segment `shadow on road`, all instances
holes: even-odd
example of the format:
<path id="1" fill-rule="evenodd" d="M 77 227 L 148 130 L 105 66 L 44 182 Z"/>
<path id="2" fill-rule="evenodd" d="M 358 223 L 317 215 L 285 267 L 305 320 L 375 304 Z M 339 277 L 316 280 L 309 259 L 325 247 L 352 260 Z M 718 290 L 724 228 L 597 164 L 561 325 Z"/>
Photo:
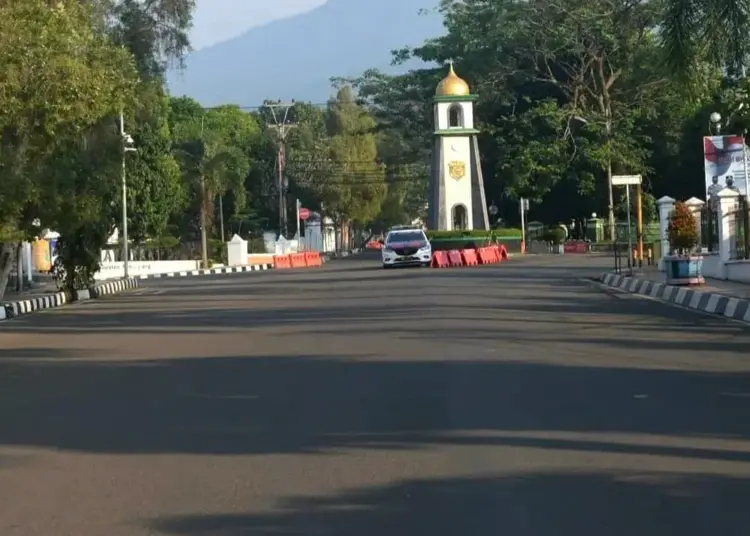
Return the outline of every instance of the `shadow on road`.
<path id="1" fill-rule="evenodd" d="M 667 535 L 702 536 L 713 534 L 740 536 L 750 522 L 750 513 L 743 500 L 750 492 L 750 483 L 745 479 L 628 474 L 533 473 L 493 478 L 463 478 L 409 481 L 382 488 L 368 488 L 330 497 L 299 497 L 286 499 L 278 504 L 276 513 L 252 515 L 195 515 L 155 521 L 150 525 L 163 534 L 179 536 L 303 536 L 315 535 L 338 536 L 428 536 L 445 535 L 480 536 L 497 535 L 522 536 L 612 536 L 616 535 L 661 536 Z"/>
<path id="2" fill-rule="evenodd" d="M 312 356 L 253 358 L 205 358 L 115 362 L 39 361 L 10 359 L 14 352 L 0 349 L 0 376 L 14 388 L 0 390 L 0 446 L 37 446 L 101 453 L 192 453 L 247 454 L 310 453 L 343 448 L 423 448 L 438 444 L 516 446 L 601 452 L 635 453 L 750 462 L 750 451 L 735 446 L 721 451 L 701 445 L 690 447 L 589 436 L 585 433 L 614 433 L 748 439 L 748 407 L 744 399 L 721 394 L 749 395 L 750 385 L 747 375 L 618 368 L 574 367 L 515 362 L 481 361 L 377 361 L 363 354 L 345 360 Z M 649 399 L 633 401 L 636 393 L 651 393 Z M 24 411 L 15 410 L 20 399 Z"/>

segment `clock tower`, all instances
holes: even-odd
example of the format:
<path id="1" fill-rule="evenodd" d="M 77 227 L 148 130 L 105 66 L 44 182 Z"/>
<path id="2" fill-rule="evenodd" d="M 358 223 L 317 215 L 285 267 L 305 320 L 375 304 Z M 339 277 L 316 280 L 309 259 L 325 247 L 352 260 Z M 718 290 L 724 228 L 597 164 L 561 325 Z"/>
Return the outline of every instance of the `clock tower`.
<path id="1" fill-rule="evenodd" d="M 432 230 L 490 230 L 477 139 L 478 130 L 474 127 L 473 104 L 477 97 L 471 94 L 468 84 L 456 74 L 451 61 L 448 74 L 438 85 L 434 99 L 434 110 L 435 138 L 429 189 L 428 228 Z"/>

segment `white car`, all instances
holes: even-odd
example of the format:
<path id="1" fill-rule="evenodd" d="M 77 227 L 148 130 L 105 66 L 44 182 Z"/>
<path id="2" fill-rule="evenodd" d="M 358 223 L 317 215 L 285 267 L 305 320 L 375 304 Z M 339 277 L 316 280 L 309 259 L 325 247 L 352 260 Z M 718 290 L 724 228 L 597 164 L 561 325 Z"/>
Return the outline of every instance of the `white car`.
<path id="1" fill-rule="evenodd" d="M 419 265 L 429 267 L 432 259 L 432 255 L 431 244 L 422 229 L 394 229 L 389 232 L 383 244 L 382 253 L 382 260 L 383 268 L 389 268 L 397 266 Z"/>

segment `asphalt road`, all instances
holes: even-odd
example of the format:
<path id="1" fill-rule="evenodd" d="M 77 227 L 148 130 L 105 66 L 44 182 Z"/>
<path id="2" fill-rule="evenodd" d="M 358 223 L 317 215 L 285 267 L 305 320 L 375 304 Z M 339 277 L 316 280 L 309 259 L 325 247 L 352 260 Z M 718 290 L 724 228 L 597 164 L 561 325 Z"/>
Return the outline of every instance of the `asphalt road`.
<path id="1" fill-rule="evenodd" d="M 750 526 L 750 332 L 741 326 L 635 297 L 608 292 L 577 278 L 596 269 L 580 260 L 536 257 L 478 269 L 381 271 L 376 262 L 358 259 L 332 263 L 319 270 L 158 281 L 127 295 L 20 318 L 0 326 L 0 533 L 4 536 L 273 536 L 583 536 L 746 535 Z"/>

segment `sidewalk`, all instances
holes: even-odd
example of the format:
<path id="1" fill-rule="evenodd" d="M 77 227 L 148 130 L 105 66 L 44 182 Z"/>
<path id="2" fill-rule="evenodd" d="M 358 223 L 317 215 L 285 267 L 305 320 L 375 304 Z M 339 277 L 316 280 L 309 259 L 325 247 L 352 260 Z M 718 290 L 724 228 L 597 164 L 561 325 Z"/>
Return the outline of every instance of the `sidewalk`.
<path id="1" fill-rule="evenodd" d="M 54 282 L 46 280 L 42 282 L 34 284 L 33 288 L 18 292 L 14 289 L 8 288 L 0 301 L 0 303 L 4 304 L 47 296 L 59 292 Z"/>

